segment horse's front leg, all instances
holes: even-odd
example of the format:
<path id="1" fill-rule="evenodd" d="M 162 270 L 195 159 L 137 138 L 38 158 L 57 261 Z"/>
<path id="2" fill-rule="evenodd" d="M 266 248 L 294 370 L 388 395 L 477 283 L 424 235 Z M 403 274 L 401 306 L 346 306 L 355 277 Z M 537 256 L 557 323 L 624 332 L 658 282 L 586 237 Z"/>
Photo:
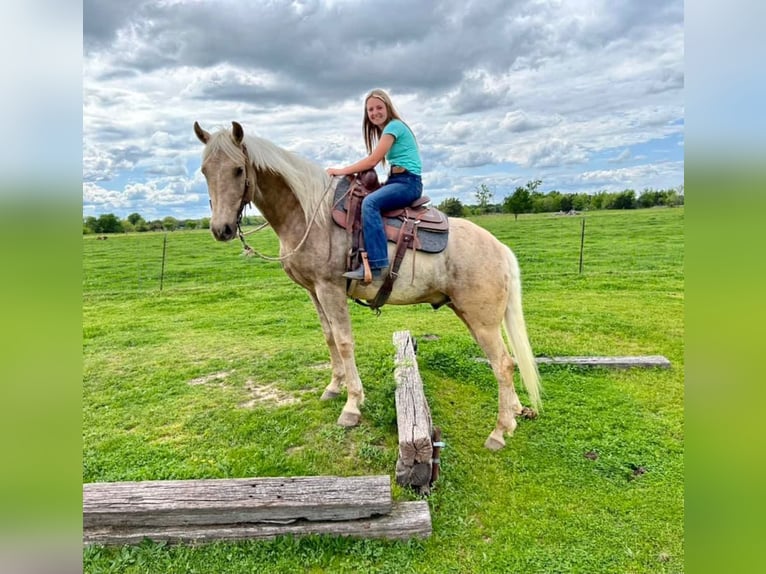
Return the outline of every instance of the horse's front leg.
<path id="1" fill-rule="evenodd" d="M 345 367 L 336 343 L 330 323 L 315 293 L 309 292 L 311 298 L 316 308 L 319 317 L 326 343 L 329 349 L 332 372 L 332 379 L 325 389 L 320 400 L 330 400 L 339 397 L 345 382 Z"/>
<path id="2" fill-rule="evenodd" d="M 324 320 L 328 324 L 328 329 L 341 364 L 343 373 L 340 380 L 345 380 L 347 391 L 347 400 L 342 412 L 337 421 L 339 425 L 346 427 L 356 426 L 360 422 L 361 416 L 360 408 L 364 401 L 364 394 L 362 385 L 355 362 L 354 343 L 346 295 L 343 287 L 336 284 L 325 284 L 316 286 L 316 297 L 320 310 L 320 318 L 324 313 Z M 335 365 L 333 378 L 335 382 Z"/>

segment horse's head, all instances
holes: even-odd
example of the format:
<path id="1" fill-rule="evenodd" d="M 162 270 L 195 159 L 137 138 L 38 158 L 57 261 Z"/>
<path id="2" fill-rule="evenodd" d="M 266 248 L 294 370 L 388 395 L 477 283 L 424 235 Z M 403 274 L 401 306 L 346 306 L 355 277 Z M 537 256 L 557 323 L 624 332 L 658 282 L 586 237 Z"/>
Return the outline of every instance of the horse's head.
<path id="1" fill-rule="evenodd" d="M 210 201 L 212 215 L 210 223 L 210 229 L 214 237 L 220 241 L 228 241 L 236 236 L 240 218 L 244 208 L 253 198 L 254 174 L 249 162 L 246 148 L 243 142 L 244 130 L 238 122 L 232 122 L 232 132 L 224 130 L 211 134 L 204 130 L 195 121 L 194 131 L 199 140 L 206 146 L 203 152 L 201 170 L 206 179 Z"/>

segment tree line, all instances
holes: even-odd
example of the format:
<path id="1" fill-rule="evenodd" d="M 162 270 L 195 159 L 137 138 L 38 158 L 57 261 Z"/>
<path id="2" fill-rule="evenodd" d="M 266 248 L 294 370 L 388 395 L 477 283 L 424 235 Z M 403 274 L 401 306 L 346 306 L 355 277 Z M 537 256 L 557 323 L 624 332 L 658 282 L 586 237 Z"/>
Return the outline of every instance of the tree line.
<path id="1" fill-rule="evenodd" d="M 562 193 L 556 190 L 543 193 L 537 190 L 543 182 L 539 179 L 530 181 L 524 186 L 517 187 L 512 194 L 505 196 L 501 203 L 493 203 L 494 191 L 483 183 L 473 192 L 477 204 L 465 205 L 457 198 L 447 198 L 437 207 L 448 215 L 458 217 L 491 213 L 512 213 L 517 219 L 519 214 L 528 213 L 561 212 L 565 213 L 607 209 L 631 209 L 661 206 L 673 207 L 685 204 L 683 184 L 671 189 L 656 190 L 648 188 L 639 193 L 630 188 L 619 192 L 610 192 L 602 191 L 594 194 L 582 193 Z"/>
<path id="2" fill-rule="evenodd" d="M 134 232 L 163 231 L 173 231 L 185 229 L 205 229 L 209 228 L 210 217 L 195 219 L 180 219 L 170 216 L 159 219 L 147 221 L 138 213 L 132 213 L 122 220 L 112 212 L 98 216 L 88 216 L 83 219 L 83 234 L 123 233 Z M 244 226 L 263 224 L 263 218 L 255 216 L 244 216 L 242 222 Z"/>
<path id="3" fill-rule="evenodd" d="M 673 207 L 684 204 L 683 184 L 671 189 L 658 190 L 646 189 L 639 193 L 632 189 L 626 189 L 620 192 L 610 192 L 602 191 L 595 194 L 579 193 L 562 193 L 555 190 L 544 193 L 537 191 L 543 181 L 533 180 L 518 188 L 499 203 L 493 203 L 494 191 L 483 183 L 474 192 L 475 204 L 464 204 L 456 197 L 444 199 L 437 207 L 449 216 L 460 217 L 493 213 L 513 213 L 515 218 L 524 213 L 561 212 L 565 213 L 607 209 L 631 209 L 661 206 Z M 133 213 L 122 219 L 111 213 L 85 217 L 83 221 L 83 234 L 92 234 L 161 231 L 173 231 L 183 229 L 209 228 L 209 218 L 191 219 L 179 219 L 169 216 L 159 219 L 147 221 L 138 213 Z M 241 224 L 245 226 L 262 224 L 264 220 L 257 216 L 244 216 Z"/>

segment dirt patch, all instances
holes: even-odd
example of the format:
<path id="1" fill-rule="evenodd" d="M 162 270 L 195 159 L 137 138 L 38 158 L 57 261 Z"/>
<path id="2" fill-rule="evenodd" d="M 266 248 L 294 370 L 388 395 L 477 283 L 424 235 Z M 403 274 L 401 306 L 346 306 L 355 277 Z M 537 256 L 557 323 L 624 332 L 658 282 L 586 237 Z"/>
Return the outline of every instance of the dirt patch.
<path id="1" fill-rule="evenodd" d="M 264 384 L 256 382 L 252 380 L 248 380 L 245 384 L 245 388 L 248 392 L 251 398 L 245 402 L 238 404 L 242 408 L 252 408 L 260 404 L 268 403 L 278 406 L 288 405 L 297 403 L 301 400 L 295 396 L 280 389 L 273 383 Z"/>
<path id="2" fill-rule="evenodd" d="M 280 389 L 276 383 L 262 383 L 249 379 L 244 383 L 244 391 L 247 395 L 248 399 L 238 405 L 241 408 L 253 408 L 259 405 L 271 404 L 277 406 L 291 405 L 300 402 L 300 398 L 294 393 L 290 393 Z M 232 384 L 228 384 L 227 379 L 234 371 L 222 371 L 202 376 L 188 381 L 189 385 L 206 385 L 217 382 L 217 386 L 221 388 L 232 388 Z M 298 390 L 298 394 L 303 393 Z"/>

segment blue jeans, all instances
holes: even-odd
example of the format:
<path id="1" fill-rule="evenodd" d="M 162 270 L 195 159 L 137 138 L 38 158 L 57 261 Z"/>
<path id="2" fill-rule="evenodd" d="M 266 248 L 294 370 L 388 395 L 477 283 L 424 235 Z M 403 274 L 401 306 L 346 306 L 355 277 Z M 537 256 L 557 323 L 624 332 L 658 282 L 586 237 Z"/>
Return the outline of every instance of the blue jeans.
<path id="1" fill-rule="evenodd" d="M 407 206 L 422 195 L 422 180 L 420 176 L 410 172 L 404 172 L 400 174 L 390 174 L 385 185 L 374 192 L 365 197 L 362 203 L 362 218 L 365 247 L 368 255 L 368 261 L 371 269 L 378 269 L 389 266 L 387 242 L 381 212 L 401 208 Z"/>

